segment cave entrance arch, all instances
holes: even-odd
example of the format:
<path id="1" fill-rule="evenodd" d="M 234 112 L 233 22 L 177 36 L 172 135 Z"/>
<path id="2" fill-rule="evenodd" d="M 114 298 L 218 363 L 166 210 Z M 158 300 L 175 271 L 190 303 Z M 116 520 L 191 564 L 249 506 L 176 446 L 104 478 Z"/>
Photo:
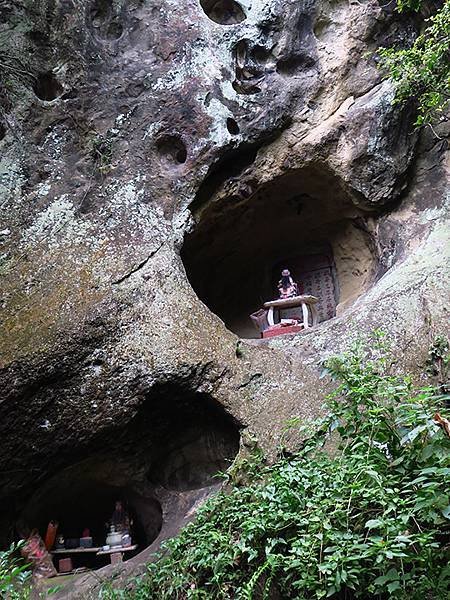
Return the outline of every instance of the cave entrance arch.
<path id="1" fill-rule="evenodd" d="M 184 525 L 187 512 L 222 484 L 217 474 L 226 470 L 232 463 L 239 449 L 239 425 L 210 394 L 192 391 L 181 384 L 165 383 L 156 386 L 142 398 L 133 416 L 124 422 L 115 424 L 103 432 L 92 448 L 74 449 L 70 464 L 54 473 L 36 487 L 35 491 L 16 504 L 17 508 L 11 524 L 16 540 L 36 528 L 44 538 L 49 521 L 56 520 L 65 539 L 79 539 L 84 529 L 89 527 L 95 547 L 104 546 L 107 532 L 106 522 L 110 521 L 116 500 L 124 502 L 133 521 L 132 536 L 140 552 L 162 539 L 176 534 L 179 528 Z M 109 558 L 92 556 L 87 566 L 96 568 L 108 563 Z M 133 559 L 133 552 L 123 557 Z"/>
<path id="2" fill-rule="evenodd" d="M 374 271 L 375 257 L 370 236 L 367 231 L 366 216 L 354 203 L 339 179 L 324 165 L 312 164 L 273 179 L 246 197 L 237 194 L 212 198 L 195 211 L 196 227 L 185 239 L 181 255 L 190 282 L 200 299 L 223 320 L 228 328 L 244 339 L 260 337 L 248 316 L 262 306 L 263 302 L 277 297 L 276 285 L 282 268 L 288 267 L 305 292 L 320 296 L 320 320 L 324 321 L 340 313 L 368 288 Z"/>

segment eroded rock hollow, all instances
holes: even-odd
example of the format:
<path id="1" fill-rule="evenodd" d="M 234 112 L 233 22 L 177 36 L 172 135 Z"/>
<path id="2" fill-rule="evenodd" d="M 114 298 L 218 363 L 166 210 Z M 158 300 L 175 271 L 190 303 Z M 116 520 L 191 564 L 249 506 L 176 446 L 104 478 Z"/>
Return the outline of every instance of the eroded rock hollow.
<path id="1" fill-rule="evenodd" d="M 299 280 L 305 293 L 318 294 L 319 322 L 333 317 L 364 292 L 374 280 L 377 267 L 376 248 L 367 223 L 370 214 L 359 209 L 348 195 L 339 180 L 324 168 L 313 164 L 281 176 L 264 184 L 248 197 L 230 196 L 216 203 L 209 204 L 201 211 L 194 231 L 187 236 L 181 253 L 189 280 L 202 301 L 225 322 L 226 326 L 243 338 L 259 337 L 249 318 L 249 314 L 261 307 L 264 301 L 273 297 L 282 268 L 288 266 Z M 318 289 L 316 283 L 318 278 L 326 284 L 327 289 Z"/>
<path id="2" fill-rule="evenodd" d="M 387 330 L 401 366 L 421 372 L 429 344 L 443 329 L 446 318 L 447 261 L 445 131 L 419 133 L 413 128 L 414 106 L 393 104 L 394 90 L 376 67 L 376 48 L 409 41 L 416 35 L 415 19 L 396 15 L 391 5 L 375 1 L 279 0 L 202 1 L 92 0 L 21 3 L 5 1 L 1 7 L 0 180 L 1 228 L 0 503 L 2 544 L 11 539 L 19 522 L 40 527 L 55 512 L 72 521 L 69 485 L 80 498 L 91 490 L 95 524 L 104 519 L 104 507 L 120 490 L 139 517 L 140 545 L 151 549 L 177 528 L 215 487 L 214 473 L 224 469 L 238 452 L 240 431 L 246 429 L 271 456 L 288 417 L 318 415 L 329 383 L 320 377 L 322 360 L 378 327 Z M 311 291 L 317 269 L 325 282 L 319 325 L 299 334 L 260 341 L 248 315 L 275 294 L 279 270 L 285 266 Z M 146 560 L 149 550 L 132 561 Z"/>

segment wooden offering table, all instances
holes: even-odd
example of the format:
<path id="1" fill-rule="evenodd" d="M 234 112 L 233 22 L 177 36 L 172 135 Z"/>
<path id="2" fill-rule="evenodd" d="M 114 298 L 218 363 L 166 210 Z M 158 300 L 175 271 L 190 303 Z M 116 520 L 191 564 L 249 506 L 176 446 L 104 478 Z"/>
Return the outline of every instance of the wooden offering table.
<path id="1" fill-rule="evenodd" d="M 98 556 L 103 555 L 109 555 L 111 564 L 115 564 L 123 562 L 123 553 L 131 551 L 137 549 L 138 545 L 130 545 L 132 546 L 120 547 L 122 546 L 116 547 L 112 547 L 107 550 L 100 549 L 97 553 Z"/>
<path id="2" fill-rule="evenodd" d="M 52 550 L 51 553 L 53 555 L 63 554 L 67 555 L 74 554 L 93 553 L 97 553 L 103 548 L 99 547 L 92 547 L 88 548 L 80 547 L 79 548 L 69 549 L 60 549 Z"/>
<path id="3" fill-rule="evenodd" d="M 125 547 L 120 546 L 116 547 L 112 547 L 107 550 L 103 550 L 103 547 L 82 548 L 82 547 L 71 549 L 58 549 L 51 551 L 51 555 L 65 555 L 67 558 L 73 555 L 94 554 L 96 556 L 109 555 L 110 563 L 113 564 L 123 562 L 123 554 L 137 549 L 137 544 Z M 62 574 L 68 574 L 73 571 L 73 567 L 66 566 L 62 560 L 59 564 L 59 572 Z M 61 565 L 63 568 L 61 571 Z"/>
<path id="4" fill-rule="evenodd" d="M 310 295 L 300 295 L 289 298 L 275 300 L 264 303 L 264 308 L 269 309 L 267 316 L 267 320 L 270 327 L 274 327 L 274 309 L 282 310 L 285 309 L 301 307 L 303 318 L 303 328 L 306 329 L 310 327 L 309 320 L 309 313 L 311 313 L 311 323 L 314 327 L 318 322 L 318 314 L 316 306 L 315 306 L 318 301 L 317 297 Z"/>
<path id="5" fill-rule="evenodd" d="M 50 551 L 52 556 L 62 557 L 58 561 L 58 573 L 61 575 L 66 575 L 74 572 L 78 569 L 74 569 L 71 558 L 71 556 L 78 555 L 85 555 L 92 554 L 96 555 L 101 549 L 101 547 L 89 547 L 91 548 L 77 547 L 79 548 L 67 549 L 63 548 Z"/>

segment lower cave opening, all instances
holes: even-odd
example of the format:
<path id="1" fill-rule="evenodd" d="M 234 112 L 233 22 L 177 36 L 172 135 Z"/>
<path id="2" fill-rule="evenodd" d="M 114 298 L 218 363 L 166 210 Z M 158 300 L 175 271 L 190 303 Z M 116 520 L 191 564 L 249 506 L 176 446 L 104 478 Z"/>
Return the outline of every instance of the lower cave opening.
<path id="1" fill-rule="evenodd" d="M 181 255 L 189 281 L 200 299 L 217 315 L 222 319 L 227 327 L 242 338 L 258 338 L 259 334 L 248 316 L 260 308 L 264 302 L 278 297 L 277 285 L 282 268 L 288 268 L 299 285 L 301 293 L 318 296 L 319 323 L 338 315 L 370 286 L 376 265 L 374 246 L 366 225 L 367 216 L 352 200 L 337 176 L 322 165 L 312 164 L 300 169 L 289 172 L 263 185 L 246 197 L 232 195 L 204 203 L 194 214 L 197 224 L 193 231 L 185 237 Z"/>
<path id="2" fill-rule="evenodd" d="M 121 500 L 132 520 L 132 532 L 133 542 L 141 548 L 149 545 L 157 536 L 162 526 L 162 509 L 152 490 L 142 488 L 132 472 L 133 465 L 116 459 L 112 461 L 105 456 L 99 455 L 71 466 L 48 480 L 30 499 L 20 517 L 17 527 L 24 530 L 37 529 L 43 539 L 49 522 L 54 521 L 58 523 L 58 534 L 63 536 L 66 542 L 79 539 L 86 528 L 90 531 L 94 547 L 102 547 L 105 543 L 108 528 L 114 509 L 116 501 Z"/>
<path id="3" fill-rule="evenodd" d="M 57 535 L 63 535 L 66 545 L 64 552 L 78 545 L 84 530 L 89 529 L 93 547 L 101 549 L 105 544 L 116 501 L 121 500 L 132 522 L 130 530 L 133 545 L 137 545 L 137 550 L 124 554 L 124 561 L 149 546 L 167 530 L 171 534 L 181 525 L 188 509 L 220 484 L 217 474 L 227 469 L 233 461 L 239 449 L 239 426 L 210 395 L 186 390 L 180 385 L 164 384 L 149 393 L 131 420 L 104 433 L 96 449 L 53 474 L 28 497 L 16 514 L 13 528 L 17 539 L 36 529 L 44 539 L 49 522 L 55 521 L 59 523 Z M 74 566 L 100 567 L 109 563 L 109 557 L 92 554 L 73 553 Z M 57 566 L 61 554 L 56 552 L 54 561 Z"/>

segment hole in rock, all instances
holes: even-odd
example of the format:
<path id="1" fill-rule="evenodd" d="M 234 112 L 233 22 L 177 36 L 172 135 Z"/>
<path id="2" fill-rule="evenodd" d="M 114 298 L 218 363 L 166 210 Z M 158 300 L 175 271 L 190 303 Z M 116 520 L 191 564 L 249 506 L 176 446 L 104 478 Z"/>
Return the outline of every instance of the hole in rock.
<path id="1" fill-rule="evenodd" d="M 50 71 L 41 73 L 37 76 L 36 80 L 33 86 L 33 90 L 37 97 L 42 100 L 49 101 L 53 100 L 57 98 L 62 94 L 63 90 L 62 86 L 57 79 L 54 73 Z"/>
<path id="2" fill-rule="evenodd" d="M 356 208 L 337 178 L 323 166 L 311 165 L 300 170 L 283 175 L 262 186 L 249 197 L 237 194 L 202 204 L 195 213 L 197 225 L 193 232 L 186 237 L 182 250 L 182 257 L 190 283 L 201 300 L 224 321 L 227 327 L 241 337 L 260 337 L 249 317 L 267 301 L 278 298 L 277 283 L 283 268 L 288 268 L 300 287 L 300 292 L 318 297 L 319 322 L 335 316 L 365 291 L 370 284 L 375 263 L 370 236 L 365 232 L 361 210 Z M 287 318 L 295 315 L 281 315 Z"/>
<path id="3" fill-rule="evenodd" d="M 237 123 L 234 119 L 229 117 L 226 122 L 228 132 L 232 135 L 236 135 L 240 133 L 240 129 Z"/>
<path id="4" fill-rule="evenodd" d="M 6 129 L 3 123 L 0 122 L 0 141 L 5 138 L 6 133 Z"/>
<path id="5" fill-rule="evenodd" d="M 257 84 L 261 81 L 263 74 L 261 67 L 250 55 L 252 54 L 249 50 L 249 40 L 244 39 L 239 41 L 234 48 L 233 52 L 235 65 L 235 79 L 232 83 L 232 86 L 237 93 L 242 94 L 254 94 L 261 91 Z"/>
<path id="6" fill-rule="evenodd" d="M 110 16 L 112 9 L 112 0 L 95 0 L 91 6 L 91 11 L 90 13 L 93 26 L 98 26 Z"/>
<path id="7" fill-rule="evenodd" d="M 253 47 L 252 53 L 252 57 L 255 62 L 261 65 L 265 65 L 269 66 L 269 64 L 274 62 L 274 57 L 271 51 L 262 46 L 257 45 Z"/>
<path id="8" fill-rule="evenodd" d="M 159 153 L 169 162 L 181 164 L 185 163 L 187 158 L 187 150 L 185 144 L 178 136 L 172 135 L 162 135 L 156 141 L 156 147 Z"/>
<path id="9" fill-rule="evenodd" d="M 131 420 L 104 433 L 89 458 L 80 459 L 47 479 L 26 501 L 15 521 L 15 528 L 19 536 L 36 527 L 44 537 L 50 519 L 59 521 L 59 533 L 63 534 L 65 539 L 78 540 L 84 529 L 89 528 L 94 546 L 99 547 L 105 544 L 108 529 L 106 524 L 111 521 L 116 501 L 121 500 L 132 523 L 130 532 L 139 552 L 168 530 L 172 536 L 183 523 L 187 510 L 221 483 L 216 475 L 230 466 L 239 449 L 239 426 L 212 397 L 206 394 L 193 392 L 174 384 L 165 384 L 150 392 Z M 82 559 L 77 555 L 73 557 L 74 566 L 100 567 L 109 562 L 108 556 L 99 557 L 82 554 Z M 125 558 L 134 555 L 131 551 Z"/>
<path id="10" fill-rule="evenodd" d="M 27 34 L 31 41 L 39 45 L 43 45 L 44 46 L 47 42 L 48 44 L 48 38 L 43 32 L 35 30 L 36 31 L 31 31 L 27 32 Z"/>
<path id="11" fill-rule="evenodd" d="M 119 22 L 117 12 L 113 3 L 112 0 L 96 0 L 92 5 L 90 13 L 92 27 L 93 27 L 99 37 L 108 40 L 117 40 L 122 36 L 123 30 L 123 25 Z"/>
<path id="12" fill-rule="evenodd" d="M 226 25 L 231 25 L 239 23 L 245 20 L 246 16 L 244 11 L 240 4 L 234 0 L 200 0 L 200 3 L 206 15 L 213 21 L 219 24 Z"/>
<path id="13" fill-rule="evenodd" d="M 261 90 L 261 88 L 251 82 L 241 81 L 236 80 L 232 82 L 233 89 L 239 94 L 247 95 L 259 93 Z"/>
<path id="14" fill-rule="evenodd" d="M 121 501 L 132 522 L 132 539 L 141 549 L 149 545 L 158 535 L 162 525 L 162 508 L 149 489 L 142 489 L 131 464 L 119 459 L 111 460 L 104 456 L 97 456 L 70 467 L 49 480 L 32 498 L 26 507 L 18 523 L 18 530 L 22 527 L 26 529 L 35 528 L 44 536 L 49 522 L 55 519 L 59 524 L 58 533 L 63 535 L 66 541 L 79 539 L 86 528 L 90 530 L 94 547 L 104 546 L 108 529 L 107 525 L 111 520 L 117 500 Z"/>
<path id="15" fill-rule="evenodd" d="M 115 21 L 112 21 L 108 26 L 106 30 L 106 35 L 107 39 L 119 39 L 121 36 L 123 32 L 123 27 L 119 22 Z"/>
<path id="16" fill-rule="evenodd" d="M 277 67 L 277 72 L 283 75 L 294 75 L 297 71 L 311 69 L 316 64 L 314 58 L 306 54 L 294 56 L 289 58 L 278 62 Z"/>

